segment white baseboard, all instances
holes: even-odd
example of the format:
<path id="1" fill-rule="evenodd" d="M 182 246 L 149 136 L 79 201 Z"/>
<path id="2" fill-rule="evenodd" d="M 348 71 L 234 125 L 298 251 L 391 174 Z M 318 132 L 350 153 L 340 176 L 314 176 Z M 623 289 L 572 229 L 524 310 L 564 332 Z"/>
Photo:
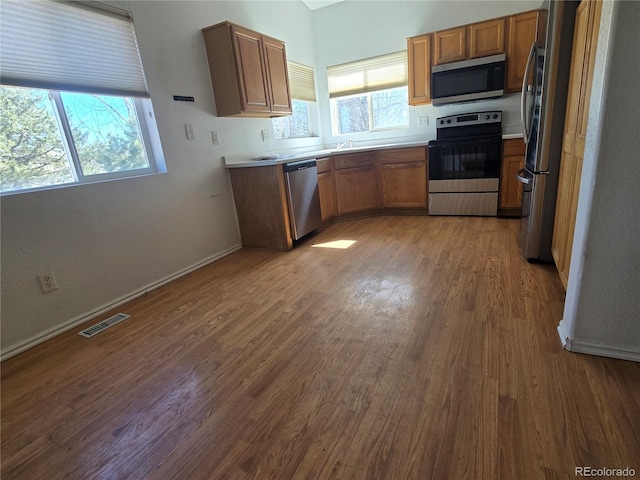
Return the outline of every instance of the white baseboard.
<path id="1" fill-rule="evenodd" d="M 237 245 L 204 259 L 181 270 L 152 283 L 148 284 L 137 290 L 124 295 L 114 300 L 95 309 L 80 315 L 49 329 L 39 333 L 32 337 L 8 347 L 0 352 L 0 362 L 12 357 L 67 331 L 81 324 L 91 320 L 115 308 L 188 274 L 236 251 L 243 247 L 240 243 Z"/>
<path id="2" fill-rule="evenodd" d="M 562 344 L 565 349 L 572 352 L 613 358 L 637 362 L 640 362 L 640 348 L 602 344 L 592 342 L 576 340 L 568 335 L 564 321 L 563 319 L 559 324 L 557 329 Z"/>

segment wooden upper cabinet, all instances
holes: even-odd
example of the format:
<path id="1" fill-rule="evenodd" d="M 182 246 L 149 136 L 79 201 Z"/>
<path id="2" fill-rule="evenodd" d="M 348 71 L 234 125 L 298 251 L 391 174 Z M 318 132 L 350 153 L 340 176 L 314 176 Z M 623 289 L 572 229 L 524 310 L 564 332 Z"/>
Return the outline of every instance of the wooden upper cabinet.
<path id="1" fill-rule="evenodd" d="M 203 33 L 218 116 L 239 116 L 270 117 L 291 114 L 291 107 L 286 58 L 284 43 L 256 32 L 228 22 L 225 22 L 203 29 Z"/>
<path id="2" fill-rule="evenodd" d="M 269 112 L 270 108 L 268 88 L 268 81 L 264 64 L 264 59 L 260 34 L 239 27 L 231 26 L 237 65 L 238 83 L 240 90 L 242 111 L 250 112 Z"/>
<path id="3" fill-rule="evenodd" d="M 536 38 L 538 11 L 529 11 L 509 17 L 507 49 L 507 67 L 506 92 L 517 92 L 521 90 L 523 81 L 524 74 L 531 47 Z"/>
<path id="4" fill-rule="evenodd" d="M 429 34 L 408 38 L 407 40 L 408 62 L 409 80 L 408 78 L 409 96 L 409 105 L 416 105 L 431 104 L 431 93 L 430 89 L 431 77 L 431 50 L 432 36 Z"/>
<path id="5" fill-rule="evenodd" d="M 467 59 L 467 28 L 463 26 L 434 33 L 434 65 L 463 60 Z"/>
<path id="6" fill-rule="evenodd" d="M 474 24 L 469 26 L 469 58 L 475 58 L 505 53 L 505 17 Z"/>
<path id="7" fill-rule="evenodd" d="M 268 37 L 263 37 L 264 55 L 265 59 L 267 75 L 266 75 L 269 87 L 269 91 L 271 102 L 271 111 L 286 114 L 291 114 L 292 110 L 285 47 L 284 43 L 278 40 Z"/>

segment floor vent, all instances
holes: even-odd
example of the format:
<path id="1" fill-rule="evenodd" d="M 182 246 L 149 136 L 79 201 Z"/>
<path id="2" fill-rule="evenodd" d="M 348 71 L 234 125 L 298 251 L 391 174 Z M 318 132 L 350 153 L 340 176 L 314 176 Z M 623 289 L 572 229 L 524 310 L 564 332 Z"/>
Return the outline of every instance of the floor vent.
<path id="1" fill-rule="evenodd" d="M 78 335 L 82 336 L 86 338 L 90 338 L 95 335 L 120 322 L 130 317 L 130 315 L 119 313 L 111 317 L 78 333 Z"/>

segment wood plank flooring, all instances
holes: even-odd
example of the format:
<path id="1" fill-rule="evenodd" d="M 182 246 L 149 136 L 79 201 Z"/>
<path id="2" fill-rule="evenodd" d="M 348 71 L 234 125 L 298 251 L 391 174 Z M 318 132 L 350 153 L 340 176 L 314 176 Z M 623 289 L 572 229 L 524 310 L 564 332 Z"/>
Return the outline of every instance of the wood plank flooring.
<path id="1" fill-rule="evenodd" d="M 640 364 L 570 353 L 562 350 L 555 327 L 562 316 L 563 289 L 553 266 L 526 263 L 520 256 L 516 243 L 518 221 L 490 218 L 384 216 L 334 224 L 289 253 L 246 248 L 117 309 L 132 317 L 88 340 L 69 332 L 2 363 L 2 479 L 37 479 L 512 479 L 575 478 L 576 466 L 640 468 Z M 322 248 L 315 245 L 340 240 L 356 241 L 348 249 Z"/>

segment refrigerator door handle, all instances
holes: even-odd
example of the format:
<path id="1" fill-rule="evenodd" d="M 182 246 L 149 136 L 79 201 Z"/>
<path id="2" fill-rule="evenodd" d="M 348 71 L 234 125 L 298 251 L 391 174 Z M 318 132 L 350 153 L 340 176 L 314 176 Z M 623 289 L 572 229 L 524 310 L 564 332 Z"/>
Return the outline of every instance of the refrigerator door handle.
<path id="1" fill-rule="evenodd" d="M 531 183 L 531 179 L 523 177 L 522 174 L 526 173 L 525 172 L 525 168 L 522 168 L 517 172 L 515 176 L 518 181 L 526 185 L 527 185 Z"/>
<path id="2" fill-rule="evenodd" d="M 530 68 L 532 64 L 532 60 L 535 56 L 537 48 L 536 42 L 533 41 L 529 54 L 524 74 L 521 95 L 521 123 L 525 145 L 529 143 L 530 135 L 530 122 L 529 113 L 527 110 L 527 102 L 528 92 L 531 91 L 531 86 L 527 84 L 528 76 L 529 78 Z"/>

